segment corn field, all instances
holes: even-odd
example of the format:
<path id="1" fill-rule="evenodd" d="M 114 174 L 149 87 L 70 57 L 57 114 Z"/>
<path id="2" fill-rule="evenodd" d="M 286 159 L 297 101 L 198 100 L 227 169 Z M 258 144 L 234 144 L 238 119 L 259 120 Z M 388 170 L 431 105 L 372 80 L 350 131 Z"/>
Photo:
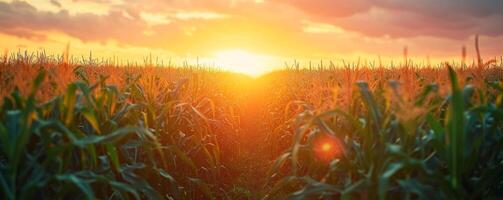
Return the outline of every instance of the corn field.
<path id="1" fill-rule="evenodd" d="M 503 63 L 496 60 L 484 62 L 479 58 L 475 63 L 447 63 L 436 66 L 423 66 L 408 62 L 398 66 L 385 66 L 350 62 L 341 66 L 311 68 L 293 67 L 257 78 L 196 66 L 158 66 L 151 63 L 121 65 L 111 62 L 90 59 L 70 60 L 67 55 L 49 56 L 43 53 L 6 53 L 0 61 L 0 185 L 1 199 L 306 199 L 503 199 Z"/>

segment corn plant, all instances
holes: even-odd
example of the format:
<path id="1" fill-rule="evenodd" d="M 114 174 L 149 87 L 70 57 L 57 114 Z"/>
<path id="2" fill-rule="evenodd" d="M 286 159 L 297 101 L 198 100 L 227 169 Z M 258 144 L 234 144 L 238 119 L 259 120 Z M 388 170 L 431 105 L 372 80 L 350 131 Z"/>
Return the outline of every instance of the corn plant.
<path id="1" fill-rule="evenodd" d="M 162 67 L 147 58 L 144 65 L 133 63 L 120 64 L 90 57 L 76 60 L 67 53 L 61 56 L 50 56 L 43 53 L 6 53 L 0 63 L 0 96 L 3 100 L 0 109 L 0 195 L 2 199 L 254 199 L 264 197 L 268 199 L 436 199 L 470 199 L 501 198 L 501 129 L 503 92 L 501 63 L 492 60 L 449 68 L 406 62 L 406 66 L 376 66 L 372 63 L 343 63 L 342 67 L 331 63 L 328 68 L 321 63 L 317 68 L 302 69 L 297 62 L 289 69 L 272 73 L 256 79 L 199 67 L 184 66 L 177 68 L 170 65 Z M 264 173 L 270 167 L 269 175 Z"/>
<path id="2" fill-rule="evenodd" d="M 501 198 L 503 183 L 500 178 L 503 171 L 501 148 L 503 144 L 501 128 L 503 117 L 501 85 L 496 82 L 487 84 L 495 89 L 495 93 L 476 89 L 469 85 L 462 89 L 452 68 L 448 68 L 452 92 L 443 100 L 436 92 L 438 85 L 429 85 L 412 101 L 403 100 L 397 90 L 399 86 L 395 81 L 390 83 L 390 91 L 388 96 L 378 88 L 375 93 L 371 92 L 365 82 L 357 83 L 360 94 L 360 112 L 350 113 L 337 109 L 317 113 L 310 109 L 298 115 L 295 123 L 297 127 L 293 136 L 293 145 L 276 160 L 270 175 L 283 179 L 273 178 L 276 182 L 268 197 L 273 198 L 284 193 L 291 199 L 327 198 L 356 199 L 418 198 L 423 199 L 472 199 Z M 331 156 L 329 162 L 323 162 L 319 156 L 317 138 L 328 137 L 338 142 L 334 151 L 338 151 L 337 155 Z M 479 98 L 473 98 L 476 93 Z"/>
<path id="3" fill-rule="evenodd" d="M 116 87 L 105 84 L 105 77 L 93 85 L 80 81 L 69 84 L 66 92 L 46 102 L 40 103 L 35 98 L 38 89 L 44 78 L 45 73 L 41 72 L 36 78 L 29 94 L 25 99 L 16 89 L 10 97 L 5 97 L 1 109 L 0 138 L 1 144 L 0 165 L 1 173 L 0 180 L 3 199 L 21 199 L 44 198 L 56 199 L 65 198 L 77 198 L 94 199 L 98 197 L 129 199 L 134 198 L 162 199 L 166 197 L 178 199 L 183 198 L 195 198 L 199 195 L 203 195 L 207 198 L 213 198 L 205 182 L 197 177 L 197 172 L 190 176 L 182 171 L 167 172 L 174 169 L 167 163 L 181 160 L 198 170 L 190 157 L 180 148 L 176 142 L 160 145 L 158 137 L 164 137 L 157 132 L 161 128 L 149 121 L 157 116 L 148 116 L 149 105 L 134 104 L 135 94 L 131 94 L 129 85 L 124 91 L 119 91 Z M 178 181 L 174 177 L 182 177 Z M 190 184 L 183 188 L 182 184 Z M 192 112 L 198 112 L 194 108 Z"/>

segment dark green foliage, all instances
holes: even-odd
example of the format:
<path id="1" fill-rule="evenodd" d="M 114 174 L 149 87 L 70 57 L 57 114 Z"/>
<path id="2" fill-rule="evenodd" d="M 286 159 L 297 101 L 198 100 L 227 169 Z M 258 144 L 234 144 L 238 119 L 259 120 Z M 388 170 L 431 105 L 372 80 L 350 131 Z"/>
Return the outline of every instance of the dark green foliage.
<path id="1" fill-rule="evenodd" d="M 135 73 L 127 73 L 122 88 L 106 85 L 106 77 L 87 77 L 85 68 L 76 67 L 73 73 L 80 81 L 67 84 L 63 93 L 43 102 L 37 99 L 45 74 L 43 70 L 35 79 L 28 93 L 15 90 L 3 100 L 0 110 L 0 199 L 258 199 L 265 192 L 270 199 L 407 199 L 483 199 L 503 197 L 503 160 L 502 149 L 503 91 L 502 82 L 492 82 L 487 79 L 483 86 L 468 78 L 464 88 L 451 68 L 445 71 L 450 84 L 420 84 L 425 88 L 420 92 L 400 93 L 401 84 L 392 80 L 386 85 L 387 78 L 369 83 L 361 81 L 347 87 L 338 100 L 343 99 L 343 106 L 328 110 L 301 100 L 296 94 L 303 86 L 290 87 L 282 82 L 271 86 L 283 85 L 282 91 L 270 92 L 286 95 L 270 95 L 282 99 L 271 106 L 277 109 L 274 114 L 266 113 L 250 125 L 259 127 L 251 130 L 270 133 L 251 138 L 239 123 L 258 116 L 226 110 L 230 103 L 239 103 L 228 94 L 212 99 L 209 94 L 223 92 L 222 88 L 212 88 L 210 83 L 197 79 L 197 71 L 173 82 L 163 82 L 160 75 L 151 74 L 141 78 Z M 254 163 L 260 158 L 276 156 L 287 148 L 273 163 L 268 184 L 260 191 L 250 185 L 261 182 L 248 177 L 263 177 L 255 167 L 270 160 Z M 329 138 L 340 142 L 341 147 L 334 158 L 325 161 L 317 155 L 318 138 Z M 331 98 L 329 92 L 311 99 L 324 101 Z M 255 154 L 240 154 L 241 148 L 247 148 Z M 449 88 L 449 95 L 440 95 L 439 90 Z M 264 155 L 263 149 L 271 148 L 271 155 Z M 327 89 L 335 86 L 328 84 L 318 86 Z M 239 185 L 231 181 L 240 178 Z M 347 81 L 353 83 L 358 79 L 352 78 Z M 305 72 L 298 72 L 300 76 L 306 76 Z M 313 84 L 309 90 L 314 90 L 317 86 Z"/>
<path id="2" fill-rule="evenodd" d="M 463 90 L 459 84 L 455 71 L 449 67 L 450 87 L 450 95 L 443 100 L 436 92 L 437 85 L 426 86 L 425 90 L 411 102 L 404 101 L 396 89 L 400 86 L 395 82 L 391 82 L 389 87 L 391 95 L 385 95 L 382 88 L 371 92 L 366 83 L 362 82 L 357 83 L 361 98 L 354 101 L 361 101 L 362 113 L 349 113 L 336 109 L 318 114 L 310 109 L 297 116 L 297 126 L 292 147 L 283 155 L 278 158 L 271 173 L 275 177 L 281 177 L 267 198 L 273 198 L 287 193 L 290 199 L 467 199 L 503 198 L 503 137 L 502 133 L 503 115 L 501 83 L 487 83 L 488 90 L 467 85 Z M 319 134 L 332 135 L 344 143 L 344 154 L 335 158 L 328 164 L 322 164 L 316 159 L 311 138 Z"/>
<path id="3" fill-rule="evenodd" d="M 65 93 L 47 102 L 38 102 L 35 97 L 39 86 L 44 78 L 44 70 L 36 77 L 30 94 L 24 98 L 18 91 L 14 91 L 10 97 L 6 97 L 0 110 L 0 177 L 1 199 L 19 199 L 160 199 L 203 198 L 210 199 L 214 196 L 203 179 L 199 178 L 199 167 L 208 165 L 193 161 L 181 139 L 198 148 L 192 149 L 192 153 L 205 152 L 213 165 L 207 167 L 215 171 L 207 174 L 218 173 L 218 152 L 208 150 L 200 137 L 207 137 L 210 133 L 201 131 L 199 136 L 189 136 L 195 139 L 190 140 L 178 135 L 177 124 L 166 124 L 171 120 L 175 121 L 177 116 L 192 116 L 186 123 L 195 123 L 198 119 L 204 118 L 203 114 L 189 104 L 182 104 L 173 93 L 165 93 L 167 104 L 159 105 L 144 99 L 135 101 L 145 97 L 138 85 L 132 82 L 122 91 L 113 86 L 106 85 L 104 76 L 95 84 L 79 81 L 69 84 Z M 170 138 L 162 146 L 159 142 L 159 137 Z M 186 106 L 187 109 L 173 108 Z M 166 114 L 175 111 L 179 113 L 173 114 Z M 207 128 L 203 123 L 200 128 Z"/>

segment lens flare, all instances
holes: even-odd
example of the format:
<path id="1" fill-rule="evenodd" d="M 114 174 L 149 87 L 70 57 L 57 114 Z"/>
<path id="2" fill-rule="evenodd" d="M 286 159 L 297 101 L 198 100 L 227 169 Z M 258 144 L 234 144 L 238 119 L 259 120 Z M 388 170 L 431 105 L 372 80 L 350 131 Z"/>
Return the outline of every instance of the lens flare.
<path id="1" fill-rule="evenodd" d="M 343 143 L 337 138 L 333 136 L 328 135 L 324 135 L 317 138 L 313 141 L 313 149 L 317 159 L 318 158 L 321 161 L 327 162 L 337 158 L 339 158 L 343 156 L 344 150 Z"/>
<path id="2" fill-rule="evenodd" d="M 331 144 L 327 142 L 328 143 L 324 143 L 321 148 L 323 148 L 321 149 L 325 152 L 331 151 L 329 150 L 333 147 L 332 146 Z"/>

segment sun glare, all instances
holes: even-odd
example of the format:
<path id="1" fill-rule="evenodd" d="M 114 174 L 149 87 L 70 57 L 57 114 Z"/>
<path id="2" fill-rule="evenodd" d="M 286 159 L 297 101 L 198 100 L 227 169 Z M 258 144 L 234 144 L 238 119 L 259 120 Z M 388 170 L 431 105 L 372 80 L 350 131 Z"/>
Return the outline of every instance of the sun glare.
<path id="1" fill-rule="evenodd" d="M 322 146 L 322 151 L 329 152 L 332 147 L 332 145 L 331 144 L 327 142 L 326 144 L 325 142 Z"/>
<path id="2" fill-rule="evenodd" d="M 243 50 L 238 49 L 229 50 L 219 51 L 214 54 L 214 58 L 217 66 L 222 68 L 222 69 L 234 72 L 246 74 L 255 77 L 259 76 L 271 70 L 273 63 L 273 58 L 269 56 L 262 55 L 256 54 Z"/>
<path id="3" fill-rule="evenodd" d="M 326 161 L 328 162 L 332 160 L 333 159 L 341 157 L 344 151 L 342 142 L 338 139 L 332 136 L 325 136 L 317 138 L 313 141 L 314 146 L 314 150 L 316 157 L 322 161 Z"/>

